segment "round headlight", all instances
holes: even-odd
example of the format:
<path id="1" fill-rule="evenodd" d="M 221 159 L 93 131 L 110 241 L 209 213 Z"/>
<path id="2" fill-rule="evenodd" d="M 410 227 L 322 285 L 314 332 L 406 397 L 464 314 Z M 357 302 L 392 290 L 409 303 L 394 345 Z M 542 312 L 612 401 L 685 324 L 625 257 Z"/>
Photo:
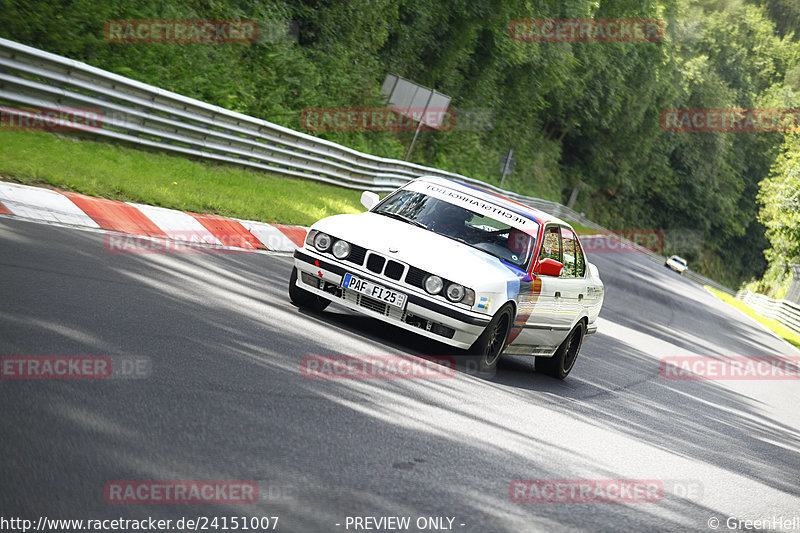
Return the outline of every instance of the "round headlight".
<path id="1" fill-rule="evenodd" d="M 450 301 L 457 302 L 461 301 L 463 299 L 466 292 L 463 286 L 455 283 L 451 283 L 447 288 L 445 294 Z"/>
<path id="2" fill-rule="evenodd" d="M 431 294 L 436 294 L 440 293 L 443 287 L 443 281 L 439 276 L 431 275 L 426 278 L 424 282 L 424 286 L 425 290 Z"/>
<path id="3" fill-rule="evenodd" d="M 314 245 L 317 250 L 321 252 L 324 252 L 330 249 L 332 242 L 331 236 L 321 232 L 314 237 Z"/>
<path id="4" fill-rule="evenodd" d="M 351 249 L 350 244 L 345 241 L 341 240 L 337 240 L 333 245 L 332 252 L 335 257 L 339 259 L 344 259 L 349 256 Z"/>

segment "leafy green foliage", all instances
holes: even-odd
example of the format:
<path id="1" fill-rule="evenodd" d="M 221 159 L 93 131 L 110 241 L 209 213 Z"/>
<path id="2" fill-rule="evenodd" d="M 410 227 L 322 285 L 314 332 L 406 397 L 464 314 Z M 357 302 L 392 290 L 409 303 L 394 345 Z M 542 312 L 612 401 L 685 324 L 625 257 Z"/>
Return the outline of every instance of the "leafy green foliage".
<path id="1" fill-rule="evenodd" d="M 760 191 L 758 196 L 763 205 L 760 214 L 760 219 L 767 229 L 767 234 L 771 247 L 766 253 L 770 264 L 765 280 L 769 283 L 755 286 L 765 292 L 785 292 L 791 277 L 789 264 L 800 262 L 800 135 L 796 133 L 787 134 L 779 156 L 776 160 L 769 177 L 762 182 Z"/>

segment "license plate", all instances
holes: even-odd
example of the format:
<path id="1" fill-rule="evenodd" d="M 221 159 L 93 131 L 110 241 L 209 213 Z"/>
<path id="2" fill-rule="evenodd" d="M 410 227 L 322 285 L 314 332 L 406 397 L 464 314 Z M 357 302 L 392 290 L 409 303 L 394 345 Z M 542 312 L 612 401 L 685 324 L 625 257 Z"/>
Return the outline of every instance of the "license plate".
<path id="1" fill-rule="evenodd" d="M 396 307 L 403 309 L 406 303 L 407 297 L 405 294 L 387 288 L 362 279 L 348 273 L 343 277 L 342 286 L 383 302 Z"/>

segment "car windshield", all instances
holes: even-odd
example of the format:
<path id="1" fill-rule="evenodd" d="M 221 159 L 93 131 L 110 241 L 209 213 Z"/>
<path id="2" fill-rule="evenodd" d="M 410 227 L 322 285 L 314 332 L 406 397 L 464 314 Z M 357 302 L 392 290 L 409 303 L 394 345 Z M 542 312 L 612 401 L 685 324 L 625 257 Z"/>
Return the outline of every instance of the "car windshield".
<path id="1" fill-rule="evenodd" d="M 686 266 L 686 260 L 682 258 L 677 256 L 673 256 L 672 259 L 674 261 L 684 266 Z"/>
<path id="2" fill-rule="evenodd" d="M 535 244 L 536 230 L 527 229 L 524 231 L 492 217 L 423 193 L 409 190 L 401 190 L 385 199 L 373 212 L 410 223 L 468 245 L 521 268 L 525 268 Z"/>

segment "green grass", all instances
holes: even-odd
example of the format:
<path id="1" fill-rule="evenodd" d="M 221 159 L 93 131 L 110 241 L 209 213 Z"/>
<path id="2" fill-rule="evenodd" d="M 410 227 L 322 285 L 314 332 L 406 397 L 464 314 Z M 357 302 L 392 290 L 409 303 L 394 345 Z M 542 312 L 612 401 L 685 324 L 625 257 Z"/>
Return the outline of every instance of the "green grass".
<path id="1" fill-rule="evenodd" d="M 578 235 L 592 235 L 599 234 L 600 231 L 596 229 L 590 228 L 579 223 L 574 222 L 570 222 L 570 224 Z"/>
<path id="2" fill-rule="evenodd" d="M 112 144 L 81 140 L 40 132 L 0 131 L 0 178 L 25 184 L 43 185 L 93 196 L 153 205 L 199 213 L 205 213 L 273 223 L 308 225 L 330 214 L 362 212 L 359 191 L 302 180 L 289 179 L 260 172 L 245 170 L 234 166 L 214 165 L 169 155 L 147 152 Z"/>
<path id="3" fill-rule="evenodd" d="M 734 307 L 742 311 L 759 322 L 796 347 L 800 348 L 800 336 L 782 325 L 778 321 L 765 318 L 758 315 L 747 305 L 733 297 L 725 293 L 712 288 L 708 286 L 704 286 L 720 299 Z"/>

